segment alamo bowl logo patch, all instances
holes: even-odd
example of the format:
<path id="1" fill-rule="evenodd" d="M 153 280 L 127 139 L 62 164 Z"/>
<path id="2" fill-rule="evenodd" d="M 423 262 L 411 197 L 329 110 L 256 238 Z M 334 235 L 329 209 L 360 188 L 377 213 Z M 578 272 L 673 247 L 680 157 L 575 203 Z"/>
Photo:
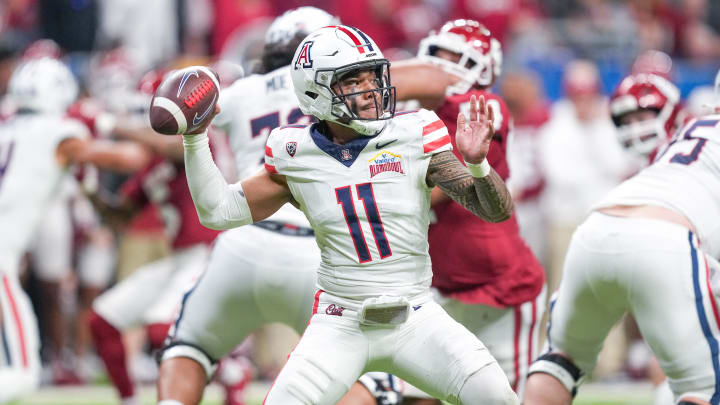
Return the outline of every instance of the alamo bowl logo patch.
<path id="1" fill-rule="evenodd" d="M 295 154 L 297 150 L 297 142 L 293 142 L 287 142 L 286 145 L 286 150 L 290 157 L 294 157 Z"/>
<path id="2" fill-rule="evenodd" d="M 396 154 L 383 150 L 369 160 L 369 164 L 370 178 L 372 178 L 379 174 L 387 172 L 400 174 L 404 174 L 402 163 L 402 155 Z"/>

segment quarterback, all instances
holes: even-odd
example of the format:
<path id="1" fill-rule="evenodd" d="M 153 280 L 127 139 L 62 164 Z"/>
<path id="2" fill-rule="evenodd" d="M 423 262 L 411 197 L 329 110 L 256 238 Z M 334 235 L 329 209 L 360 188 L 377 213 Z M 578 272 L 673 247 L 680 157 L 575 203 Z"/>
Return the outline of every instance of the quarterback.
<path id="1" fill-rule="evenodd" d="M 308 36 L 295 51 L 290 74 L 302 112 L 317 117 L 318 124 L 282 126 L 271 133 L 265 149 L 265 170 L 237 184 L 228 186 L 213 163 L 205 133 L 184 136 L 187 179 L 202 223 L 219 230 L 264 220 L 289 201 L 304 213 L 313 227 L 321 255 L 312 317 L 306 331 L 267 396 L 265 404 L 334 404 L 364 371 L 383 371 L 393 373 L 436 397 L 458 404 L 517 404 L 517 398 L 497 362 L 480 341 L 433 302 L 429 288 L 432 274 L 427 242 L 431 188 L 437 186 L 476 215 L 493 222 L 506 220 L 512 213 L 512 203 L 505 185 L 485 160 L 493 133 L 492 116 L 483 99 L 471 98 L 469 117 L 458 114 L 457 147 L 468 165 L 467 169 L 455 158 L 445 124 L 433 113 L 425 110 L 395 115 L 395 89 L 390 85 L 389 64 L 378 47 L 366 34 L 352 27 L 339 25 L 321 28 Z"/>

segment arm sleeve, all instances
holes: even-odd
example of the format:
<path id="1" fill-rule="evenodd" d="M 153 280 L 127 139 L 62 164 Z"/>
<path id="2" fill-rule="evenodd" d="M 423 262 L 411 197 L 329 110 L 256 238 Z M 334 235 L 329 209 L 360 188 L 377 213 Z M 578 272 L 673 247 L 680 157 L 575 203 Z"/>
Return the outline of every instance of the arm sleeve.
<path id="1" fill-rule="evenodd" d="M 252 218 L 248 204 L 241 186 L 240 182 L 230 185 L 226 181 L 212 159 L 207 132 L 203 134 L 183 137 L 185 163 L 187 180 L 200 222 L 205 226 L 212 229 L 228 229 L 252 223 Z"/>

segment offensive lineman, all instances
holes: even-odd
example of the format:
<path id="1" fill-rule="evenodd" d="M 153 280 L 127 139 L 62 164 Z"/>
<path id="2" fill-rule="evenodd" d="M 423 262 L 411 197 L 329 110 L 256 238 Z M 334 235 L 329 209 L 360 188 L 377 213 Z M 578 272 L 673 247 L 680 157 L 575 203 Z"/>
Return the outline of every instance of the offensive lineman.
<path id="1" fill-rule="evenodd" d="M 0 318 L 0 403 L 9 402 L 35 389 L 40 377 L 39 339 L 36 321 L 31 305 L 19 282 L 20 261 L 37 226 L 66 175 L 72 163 L 92 163 L 105 168 L 126 171 L 137 170 L 150 159 L 145 150 L 133 143 L 103 143 L 88 139 L 87 129 L 80 122 L 64 117 L 65 111 L 77 96 L 77 85 L 69 69 L 61 62 L 48 58 L 39 58 L 25 63 L 16 68 L 10 80 L 9 95 L 17 108 L 17 113 L 0 127 Z"/>
<path id="2" fill-rule="evenodd" d="M 531 366 L 524 401 L 530 405 L 570 404 L 580 384 L 592 369 L 603 342 L 612 325 L 628 311 L 634 315 L 643 336 L 651 347 L 668 379 L 677 404 L 720 404 L 720 368 L 717 357 L 720 319 L 717 302 L 720 241 L 720 106 L 714 114 L 691 120 L 660 153 L 653 164 L 617 187 L 593 207 L 593 212 L 575 232 L 566 257 L 563 279 L 551 309 L 547 352 Z M 716 81 L 716 92 L 720 86 L 720 73 Z"/>
<path id="3" fill-rule="evenodd" d="M 430 188 L 435 184 L 478 215 L 495 222 L 509 218 L 513 205 L 502 181 L 485 160 L 492 135 L 492 113 L 488 113 L 484 100 L 471 100 L 469 126 L 461 113 L 458 117 L 458 146 L 469 164 L 470 172 L 453 156 L 446 128 L 433 112 L 422 110 L 394 117 L 395 89 L 389 85 L 388 63 L 375 43 L 359 30 L 345 26 L 328 26 L 309 35 L 295 52 L 291 75 L 302 110 L 322 120 L 310 126 L 291 126 L 274 130 L 267 143 L 265 171 L 229 187 L 212 163 L 205 134 L 184 137 L 189 182 L 201 221 L 208 226 L 223 228 L 245 225 L 265 219 L 289 201 L 304 211 L 315 230 L 322 256 L 311 322 L 265 400 L 269 404 L 335 404 L 364 370 L 380 370 L 394 373 L 439 398 L 462 404 L 501 404 L 518 403 L 501 369 L 481 342 L 433 302 L 428 287 L 432 276 L 427 248 Z"/>

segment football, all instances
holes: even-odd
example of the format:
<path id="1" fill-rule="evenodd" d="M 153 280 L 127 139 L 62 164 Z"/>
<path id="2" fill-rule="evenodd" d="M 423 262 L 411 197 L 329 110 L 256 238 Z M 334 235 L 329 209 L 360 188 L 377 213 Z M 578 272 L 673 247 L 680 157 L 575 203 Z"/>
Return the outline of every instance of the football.
<path id="1" fill-rule="evenodd" d="M 206 66 L 193 66 L 177 70 L 171 73 L 164 79 L 155 92 L 151 102 L 149 114 L 151 126 L 156 132 L 167 135 L 174 135 L 188 133 L 203 125 L 212 116 L 212 112 L 217 101 L 219 93 L 219 78 L 216 72 Z"/>

